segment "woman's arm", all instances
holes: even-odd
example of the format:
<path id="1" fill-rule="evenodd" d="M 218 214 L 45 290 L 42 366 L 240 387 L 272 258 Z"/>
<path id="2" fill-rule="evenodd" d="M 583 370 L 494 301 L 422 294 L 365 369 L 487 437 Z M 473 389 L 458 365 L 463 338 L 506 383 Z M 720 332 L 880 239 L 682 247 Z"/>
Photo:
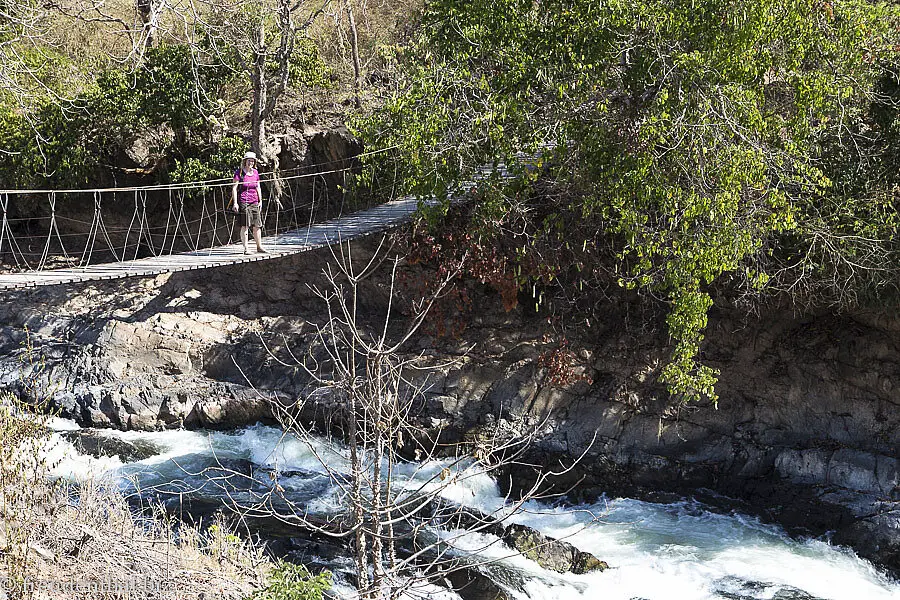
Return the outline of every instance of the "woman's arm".
<path id="1" fill-rule="evenodd" d="M 238 202 L 238 193 L 239 181 L 235 180 L 232 188 L 232 192 L 233 210 L 236 211 L 239 209 Z"/>

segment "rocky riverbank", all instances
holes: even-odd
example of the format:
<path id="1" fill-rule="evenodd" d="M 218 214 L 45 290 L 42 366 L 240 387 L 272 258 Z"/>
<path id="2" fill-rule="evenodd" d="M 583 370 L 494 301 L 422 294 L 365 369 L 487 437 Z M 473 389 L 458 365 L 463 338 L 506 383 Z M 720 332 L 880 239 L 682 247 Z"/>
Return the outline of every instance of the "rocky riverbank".
<path id="1" fill-rule="evenodd" d="M 506 313 L 489 291 L 481 290 L 471 323 L 460 339 L 433 338 L 423 333 L 411 346 L 437 364 L 453 358 L 453 366 L 432 372 L 419 423 L 448 441 L 464 440 L 485 424 L 501 418 L 511 432 L 540 424 L 541 434 L 532 458 L 551 469 L 585 453 L 577 467 L 557 483 L 577 500 L 605 493 L 667 498 L 666 494 L 700 494 L 722 506 L 757 512 L 800 533 L 818 535 L 832 530 L 833 539 L 896 571 L 900 568 L 900 463 L 897 451 L 900 433 L 900 320 L 873 314 L 802 316 L 776 311 L 753 317 L 722 310 L 712 314 L 704 360 L 721 370 L 719 407 L 695 405 L 673 412 L 654 378 L 668 344 L 656 310 L 625 297 L 610 300 L 605 322 L 588 324 L 571 343 L 577 349 L 575 369 L 589 378 L 564 387 L 552 386 L 537 359 L 555 346 L 541 323 L 520 308 Z M 270 400 L 308 396 L 310 383 L 289 353 L 304 346 L 325 314 L 311 287 L 324 284 L 320 270 L 332 256 L 325 250 L 295 257 L 205 271 L 70 287 L 52 287 L 9 294 L 0 311 L 0 386 L 32 394 L 53 392 L 61 412 L 84 425 L 133 429 L 189 427 L 228 428 L 271 419 Z M 374 316 L 387 302 L 386 281 L 375 278 L 366 284 L 361 311 Z M 325 424 L 330 412 L 327 397 L 309 402 L 307 418 Z M 514 486 L 525 486 L 533 475 L 527 468 L 514 472 Z"/>

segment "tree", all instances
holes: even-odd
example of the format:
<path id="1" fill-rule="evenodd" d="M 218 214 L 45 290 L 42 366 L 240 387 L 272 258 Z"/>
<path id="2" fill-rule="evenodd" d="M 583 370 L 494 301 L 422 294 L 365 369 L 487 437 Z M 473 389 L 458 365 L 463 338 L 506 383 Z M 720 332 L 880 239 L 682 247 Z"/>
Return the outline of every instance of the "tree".
<path id="1" fill-rule="evenodd" d="M 286 434 L 306 442 L 327 474 L 345 511 L 329 518 L 310 513 L 307 506 L 291 501 L 279 484 L 277 469 L 263 491 L 252 489 L 260 483 L 252 475 L 228 472 L 226 491 L 241 490 L 242 497 L 232 496 L 233 507 L 245 518 L 269 517 L 319 535 L 350 540 L 360 598 L 371 600 L 397 600 L 405 590 L 416 589 L 483 562 L 454 546 L 461 534 L 451 532 L 464 526 L 468 533 L 487 532 L 502 536 L 502 524 L 547 486 L 547 478 L 567 472 L 552 473 L 547 470 L 535 477 L 535 485 L 489 515 L 445 500 L 440 496 L 448 487 L 463 480 L 497 472 L 516 463 L 540 433 L 541 424 L 518 423 L 485 427 L 468 446 L 460 446 L 438 469 L 433 466 L 442 442 L 426 435 L 415 420 L 422 403 L 428 368 L 420 355 L 404 354 L 404 348 L 424 321 L 434 301 L 454 274 L 438 284 L 436 294 L 412 304 L 413 314 L 405 327 L 394 324 L 396 273 L 401 261 L 381 245 L 361 269 L 353 260 L 349 245 L 341 245 L 335 260 L 338 267 L 326 269 L 324 288 L 315 292 L 328 308 L 328 320 L 317 327 L 313 340 L 298 363 L 315 385 L 310 396 L 330 395 L 335 409 L 332 419 L 346 445 L 346 456 L 320 444 L 300 417 L 305 399 L 272 405 Z M 386 264 L 392 270 L 384 317 L 376 324 L 360 315 L 361 284 Z M 606 565 L 590 557 L 585 569 L 603 569 Z M 541 538 L 536 547 L 559 542 Z"/>
<path id="2" fill-rule="evenodd" d="M 41 3 L 19 0 L 2 0 L 0 4 L 0 124 L 12 114 L 23 114 L 30 117 L 32 107 L 48 96 L 56 100 L 64 99 L 52 84 L 57 59 L 53 54 L 47 27 L 51 13 Z M 0 153 L 10 153 L 5 143 L 1 142 Z"/>
<path id="3" fill-rule="evenodd" d="M 155 5 L 150 16 L 152 27 L 145 28 L 117 12 L 121 7 L 108 8 L 102 0 L 66 0 L 37 3 L 30 0 L 0 2 L 0 131 L 2 139 L 0 150 L 19 162 L 20 173 L 7 178 L 8 185 L 19 184 L 33 174 L 48 176 L 66 170 L 65 165 L 56 163 L 53 156 L 57 145 L 69 147 L 74 136 L 65 129 L 78 129 L 95 117 L 91 100 L 102 92 L 103 76 L 109 73 L 111 64 L 123 75 L 142 65 L 152 31 L 159 19 L 160 5 Z M 104 113 L 93 123 L 101 132 L 104 128 Z M 83 46 L 82 35 L 93 40 L 88 49 Z"/>
<path id="4" fill-rule="evenodd" d="M 269 2 L 251 2 L 223 0 L 201 0 L 200 8 L 191 15 L 198 61 L 213 61 L 230 66 L 251 83 L 251 146 L 264 162 L 277 166 L 277 151 L 267 136 L 267 123 L 288 86 L 299 40 L 323 11 L 329 0 L 324 1 L 311 7 L 309 1 L 273 0 Z"/>
<path id="5" fill-rule="evenodd" d="M 359 48 L 359 40 L 356 22 L 353 7 L 353 0 L 345 0 L 345 5 L 350 31 L 350 37 L 351 51 L 354 73 L 354 81 L 353 85 L 356 107 L 360 109 L 361 105 L 360 91 L 361 89 L 361 66 Z"/>
<path id="6" fill-rule="evenodd" d="M 469 180 L 482 165 L 503 161 L 520 177 L 481 188 L 472 233 L 507 247 L 509 272 L 525 288 L 557 288 L 566 299 L 578 298 L 580 286 L 595 275 L 651 294 L 669 305 L 667 322 L 674 349 L 660 375 L 677 401 L 715 397 L 716 372 L 698 359 L 714 287 L 726 285 L 743 295 L 798 289 L 793 282 L 814 280 L 821 273 L 840 288 L 833 293 L 846 299 L 848 282 L 872 288 L 897 287 L 896 198 L 883 174 L 865 171 L 870 159 L 884 152 L 868 116 L 874 101 L 896 106 L 900 98 L 876 92 L 881 80 L 896 81 L 896 30 L 900 13 L 895 5 L 851 0 L 823 3 L 813 0 L 747 2 L 712 0 L 688 3 L 652 0 L 550 2 L 433 0 L 426 5 L 423 33 L 397 68 L 403 89 L 364 130 L 376 147 L 398 147 L 399 179 L 408 191 L 445 196 L 455 182 Z M 848 199 L 845 172 L 851 169 L 868 174 Z M 523 167 L 520 154 L 539 156 L 540 172 Z M 827 285 L 808 285 L 828 301 Z"/>

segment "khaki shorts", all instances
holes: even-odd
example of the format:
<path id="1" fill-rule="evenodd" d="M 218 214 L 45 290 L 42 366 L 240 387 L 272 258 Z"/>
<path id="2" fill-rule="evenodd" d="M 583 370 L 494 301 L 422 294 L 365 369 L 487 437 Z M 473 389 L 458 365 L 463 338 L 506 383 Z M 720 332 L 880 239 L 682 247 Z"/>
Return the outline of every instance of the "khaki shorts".
<path id="1" fill-rule="evenodd" d="M 261 203 L 250 204 L 240 203 L 240 207 L 246 218 L 245 223 L 246 227 L 255 227 L 262 228 Z"/>

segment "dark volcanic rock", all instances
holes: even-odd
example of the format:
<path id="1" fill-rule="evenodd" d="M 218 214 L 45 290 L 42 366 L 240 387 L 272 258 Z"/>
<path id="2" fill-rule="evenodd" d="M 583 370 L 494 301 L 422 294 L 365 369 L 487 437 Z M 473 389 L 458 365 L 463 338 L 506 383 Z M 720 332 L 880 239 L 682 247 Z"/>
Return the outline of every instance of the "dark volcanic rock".
<path id="1" fill-rule="evenodd" d="M 311 164 L 337 168 L 347 161 L 351 160 L 363 150 L 361 142 L 352 135 L 346 127 L 337 127 L 310 133 L 307 140 L 307 151 L 306 160 Z"/>
<path id="2" fill-rule="evenodd" d="M 455 571 L 448 575 L 449 587 L 458 593 L 463 600 L 513 600 L 513 597 L 489 577 L 472 568 Z"/>
<path id="3" fill-rule="evenodd" d="M 530 559 L 533 560 L 546 569 L 562 573 L 569 572 L 580 574 L 596 571 L 602 571 L 609 568 L 606 562 L 598 559 L 590 553 L 580 551 L 569 543 L 545 536 L 533 528 L 517 524 L 511 524 L 506 529 L 502 537 L 503 541 Z"/>
<path id="4" fill-rule="evenodd" d="M 159 454 L 161 450 L 153 444 L 144 440 L 137 440 L 132 442 L 99 433 L 95 430 L 87 429 L 60 432 L 60 436 L 73 444 L 80 453 L 90 455 L 96 458 L 117 456 L 125 463 L 136 462 Z"/>
<path id="5" fill-rule="evenodd" d="M 569 572 L 580 574 L 608 569 L 607 563 L 586 552 L 581 551 L 569 543 L 542 534 L 535 529 L 526 525 L 513 523 L 508 525 L 497 519 L 476 509 L 464 506 L 442 499 L 434 499 L 427 506 L 427 512 L 434 517 L 434 523 L 446 529 L 463 529 L 495 535 L 509 546 L 546 569 L 562 573 Z"/>
<path id="6" fill-rule="evenodd" d="M 716 594 L 728 600 L 753 600 L 764 597 L 774 600 L 822 600 L 795 588 L 756 581 L 749 581 L 733 577 L 728 577 L 716 582 Z"/>
<path id="7" fill-rule="evenodd" d="M 881 510 L 880 514 L 874 514 L 857 519 L 851 524 L 838 530 L 832 539 L 834 543 L 851 546 L 861 555 L 869 558 L 879 563 L 897 568 L 900 564 L 900 503 L 891 503 L 886 506 L 873 506 L 873 511 Z"/>
<path id="8" fill-rule="evenodd" d="M 710 490 L 738 500 L 740 510 L 751 511 L 808 535 L 834 531 L 834 540 L 852 545 L 864 556 L 900 571 L 900 395 L 900 318 L 895 313 L 817 314 L 798 316 L 790 311 L 764 309 L 759 316 L 717 308 L 711 313 L 703 348 L 703 361 L 721 371 L 718 407 L 697 403 L 674 411 L 657 377 L 670 352 L 662 309 L 623 295 L 598 299 L 601 316 L 569 335 L 575 369 L 589 378 L 566 386 L 552 385 L 538 358 L 555 347 L 545 321 L 520 308 L 507 313 L 500 310 L 495 292 L 469 280 L 465 286 L 473 307 L 460 340 L 420 336 L 408 349 L 438 364 L 455 363 L 430 375 L 426 396 L 417 407 L 416 426 L 424 438 L 435 437 L 448 444 L 472 442 L 477 433 L 497 425 L 520 437 L 534 423 L 544 424 L 535 446 L 522 460 L 559 471 L 583 454 L 581 462 L 554 483 L 574 501 L 594 501 L 602 492 L 658 499 Z M 178 427 L 235 427 L 271 418 L 267 400 L 290 401 L 312 397 L 302 412 L 303 420 L 324 428 L 340 426 L 341 398 L 313 393 L 291 351 L 302 350 L 325 315 L 311 288 L 322 285 L 321 268 L 333 258 L 327 249 L 290 258 L 156 278 L 12 292 L 0 308 L 0 387 L 23 392 L 28 378 L 42 380 L 64 414 L 85 425 L 138 429 Z M 381 324 L 389 284 L 376 278 L 360 293 L 360 311 L 368 321 Z M 500 480 L 507 490 L 527 489 L 536 478 L 527 466 L 507 471 Z M 316 140 L 312 133 L 308 144 L 323 161 L 343 140 Z M 22 356 L 26 327 L 40 359 L 29 364 Z M 404 450 L 414 457 L 417 446 L 411 441 Z M 364 254 L 372 250 L 361 243 L 353 250 Z"/>

